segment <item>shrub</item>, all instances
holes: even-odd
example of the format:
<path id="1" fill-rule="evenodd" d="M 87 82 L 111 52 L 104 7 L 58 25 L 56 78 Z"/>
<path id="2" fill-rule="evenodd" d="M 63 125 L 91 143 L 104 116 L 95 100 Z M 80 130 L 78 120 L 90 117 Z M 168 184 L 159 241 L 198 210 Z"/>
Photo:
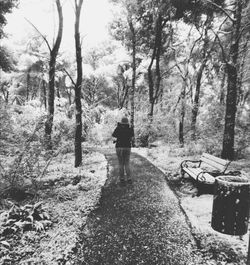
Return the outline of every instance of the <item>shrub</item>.
<path id="1" fill-rule="evenodd" d="M 116 109 L 114 110 L 108 110 L 104 112 L 103 110 L 102 114 L 103 113 L 99 123 L 95 123 L 92 127 L 89 133 L 88 138 L 92 143 L 99 144 L 108 144 L 111 140 L 112 142 L 112 134 L 117 124 L 121 119 L 123 115 L 128 115 L 128 111 L 125 109 Z"/>
<path id="2" fill-rule="evenodd" d="M 13 129 L 13 123 L 11 117 L 11 112 L 14 110 L 9 107 L 9 106 L 2 104 L 2 102 L 0 102 L 0 154 L 2 154 L 6 155 L 8 152 L 9 151 L 11 142 L 13 142 L 14 138 Z"/>
<path id="3" fill-rule="evenodd" d="M 249 112 L 241 114 L 241 119 L 238 118 L 236 122 L 235 137 L 235 154 L 236 158 L 243 158 L 246 154 L 247 148 L 249 148 L 250 144 L 250 133 L 249 135 L 250 127 L 250 121 L 249 123 L 250 116 Z"/>
<path id="4" fill-rule="evenodd" d="M 41 231 L 44 230 L 53 223 L 49 220 L 51 218 L 50 217 L 47 212 L 43 209 L 41 201 L 37 203 L 33 205 L 28 204 L 24 206 L 18 206 L 14 204 L 13 205 L 10 209 L 10 210 L 4 213 L 6 217 L 4 222 L 3 222 L 1 234 L 2 236 L 6 236 L 10 234 L 14 233 L 20 230 L 23 231 L 33 230 L 37 231 Z"/>

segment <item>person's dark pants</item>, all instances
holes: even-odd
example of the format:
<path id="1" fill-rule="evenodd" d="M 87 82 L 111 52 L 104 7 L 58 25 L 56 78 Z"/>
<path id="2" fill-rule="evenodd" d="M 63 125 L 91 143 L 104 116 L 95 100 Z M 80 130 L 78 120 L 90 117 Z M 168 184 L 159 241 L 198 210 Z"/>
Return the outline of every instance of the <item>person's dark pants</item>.
<path id="1" fill-rule="evenodd" d="M 117 158 L 118 156 L 119 168 L 119 172 L 120 180 L 124 180 L 124 171 L 126 171 L 127 179 L 130 180 L 131 178 L 130 162 L 130 158 L 131 148 L 124 148 L 118 147 L 120 148 L 116 148 Z"/>

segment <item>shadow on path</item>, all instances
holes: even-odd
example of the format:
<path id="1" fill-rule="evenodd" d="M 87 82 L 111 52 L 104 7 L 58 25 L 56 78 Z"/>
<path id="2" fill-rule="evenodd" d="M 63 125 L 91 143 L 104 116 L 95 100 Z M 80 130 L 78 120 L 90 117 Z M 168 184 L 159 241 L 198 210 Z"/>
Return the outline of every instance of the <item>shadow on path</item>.
<path id="1" fill-rule="evenodd" d="M 98 207 L 92 212 L 88 218 L 87 223 L 80 235 L 80 244 L 78 250 L 76 264 L 116 265 L 120 264 L 133 265 L 141 264 L 156 265 L 167 265 L 176 264 L 180 265 L 203 264 L 195 246 L 189 227 L 179 206 L 177 199 L 166 183 L 163 173 L 144 158 L 134 153 L 131 156 L 131 166 L 133 174 L 133 184 L 128 184 L 122 188 L 117 184 L 118 180 L 118 168 L 116 155 L 109 152 L 106 156 L 109 163 L 109 175 L 106 183 L 103 189 Z"/>

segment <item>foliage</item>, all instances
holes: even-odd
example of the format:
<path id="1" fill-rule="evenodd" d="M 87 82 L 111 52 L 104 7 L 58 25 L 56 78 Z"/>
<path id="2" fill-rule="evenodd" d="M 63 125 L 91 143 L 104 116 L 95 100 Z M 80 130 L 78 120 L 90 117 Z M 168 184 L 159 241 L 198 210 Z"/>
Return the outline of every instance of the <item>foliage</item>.
<path id="1" fill-rule="evenodd" d="M 49 214 L 45 210 L 42 206 L 42 202 L 39 202 L 33 205 L 29 204 L 23 205 L 25 206 L 20 206 L 13 204 L 10 210 L 6 211 L 1 214 L 4 218 L 2 225 L 2 230 L 0 234 L 1 236 L 5 237 L 10 234 L 15 233 L 19 231 L 23 232 L 27 231 L 34 230 L 39 232 L 44 230 L 52 224 Z"/>
<path id="2" fill-rule="evenodd" d="M 13 125 L 11 120 L 10 109 L 10 108 L 1 102 L 0 109 L 0 150 L 0 154 L 6 154 L 6 149 L 8 141 L 9 142 L 11 142 L 13 133 Z"/>
<path id="3" fill-rule="evenodd" d="M 44 124 L 44 117 L 41 117 L 30 135 L 26 135 L 27 138 L 21 150 L 19 149 L 15 154 L 11 162 L 11 165 L 4 167 L 2 164 L 1 176 L 8 184 L 8 189 L 11 189 L 15 187 L 20 187 L 25 186 L 25 178 L 29 180 L 34 181 L 39 174 L 41 169 L 40 166 L 39 161 L 42 154 L 43 149 L 41 143 L 35 139 L 39 136 L 36 134 L 40 131 Z"/>
<path id="4" fill-rule="evenodd" d="M 205 14 L 215 12 L 221 13 L 220 7 L 223 7 L 224 5 L 225 0 L 218 0 L 206 1 L 178 0 L 171 0 L 171 3 L 175 9 L 175 19 L 185 18 L 184 19 L 185 23 L 189 23 L 191 20 L 194 24 L 198 23 L 204 13 Z"/>
<path id="5" fill-rule="evenodd" d="M 1 120 L 5 125 L 1 129 L 1 142 L 2 140 L 1 151 L 4 155 L 3 159 L 4 163 L 1 163 L 0 173 L 1 175 L 1 181 L 4 181 L 4 186 L 1 182 L 1 192 L 8 195 L 8 191 L 16 188 L 21 189 L 37 189 L 38 180 L 46 174 L 46 169 L 53 158 L 58 155 L 57 149 L 52 152 L 45 152 L 44 145 L 44 123 L 46 116 L 43 111 L 39 111 L 35 103 L 32 107 L 31 103 L 21 107 L 12 108 L 8 107 L 2 109 L 1 114 L 3 118 Z M 65 126 L 56 120 L 56 126 L 54 140 L 61 151 L 66 146 L 61 144 L 60 137 L 67 143 L 68 139 L 73 139 L 73 132 L 70 137 L 69 131 L 72 126 L 73 121 L 68 119 L 68 121 L 72 121 Z M 56 118 L 60 117 L 57 113 Z M 64 120 L 66 115 L 64 113 Z"/>
<path id="6" fill-rule="evenodd" d="M 84 92 L 84 97 L 88 104 L 91 106 L 98 104 L 100 100 L 101 101 L 103 105 L 112 105 L 112 101 L 108 100 L 108 98 L 110 98 L 114 91 L 113 90 L 110 86 L 107 80 L 104 76 L 100 75 L 95 75 L 93 74 L 88 77 L 84 78 L 83 82 Z"/>
<path id="7" fill-rule="evenodd" d="M 249 148 L 250 139 L 250 135 L 249 133 L 250 129 L 250 125 L 249 121 L 250 119 L 250 115 L 249 111 L 245 110 L 243 110 L 241 115 L 240 118 L 237 119 L 236 127 L 236 131 L 235 148 L 236 159 L 239 159 L 246 156 L 247 152 L 247 148 Z"/>
<path id="8" fill-rule="evenodd" d="M 54 118 L 53 133 L 53 137 L 52 137 L 54 149 L 56 149 L 69 142 L 72 142 L 74 138 L 74 135 L 75 123 L 74 119 L 70 118 L 67 117 L 65 112 L 66 106 L 62 104 L 64 100 L 60 100 L 55 104 L 59 104 L 61 107 L 58 106 L 56 110 Z"/>
<path id="9" fill-rule="evenodd" d="M 6 72 L 11 72 L 9 71 L 14 70 L 14 64 L 16 63 L 13 57 L 13 56 L 7 48 L 3 46 L 0 46 L 0 69 L 1 69 Z"/>
<path id="10" fill-rule="evenodd" d="M 162 136 L 166 136 L 163 131 L 164 131 L 164 123 L 162 123 L 162 120 L 160 116 L 156 115 L 155 118 L 151 124 L 148 123 L 148 120 L 147 115 L 146 117 L 144 113 L 139 113 L 139 115 L 137 115 L 136 120 L 135 134 L 136 146 L 141 147 L 146 147 L 151 143 L 155 141 L 158 138 Z"/>
<path id="11" fill-rule="evenodd" d="M 13 8 L 17 6 L 18 0 L 7 0 L 9 1 L 4 0 L 2 1 L 0 1 L 0 39 L 2 39 L 4 35 L 3 28 L 3 27 L 7 22 L 5 17 L 6 13 L 10 13 L 11 12 Z"/>

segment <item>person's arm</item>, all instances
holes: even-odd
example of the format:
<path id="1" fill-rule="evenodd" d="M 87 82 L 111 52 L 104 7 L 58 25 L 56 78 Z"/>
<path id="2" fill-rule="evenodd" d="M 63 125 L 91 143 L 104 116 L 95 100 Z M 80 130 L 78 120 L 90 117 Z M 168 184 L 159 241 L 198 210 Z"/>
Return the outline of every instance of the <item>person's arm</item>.
<path id="1" fill-rule="evenodd" d="M 133 132 L 131 132 L 133 139 L 134 137 L 134 129 L 135 128 L 131 127 L 131 131 Z"/>
<path id="2" fill-rule="evenodd" d="M 118 128 L 117 126 L 112 134 L 112 137 L 117 138 L 118 136 Z"/>
<path id="3" fill-rule="evenodd" d="M 134 130 L 132 126 L 131 129 L 131 133 L 130 131 L 131 135 L 131 142 L 133 148 L 135 144 L 134 145 L 135 140 L 134 135 Z"/>

